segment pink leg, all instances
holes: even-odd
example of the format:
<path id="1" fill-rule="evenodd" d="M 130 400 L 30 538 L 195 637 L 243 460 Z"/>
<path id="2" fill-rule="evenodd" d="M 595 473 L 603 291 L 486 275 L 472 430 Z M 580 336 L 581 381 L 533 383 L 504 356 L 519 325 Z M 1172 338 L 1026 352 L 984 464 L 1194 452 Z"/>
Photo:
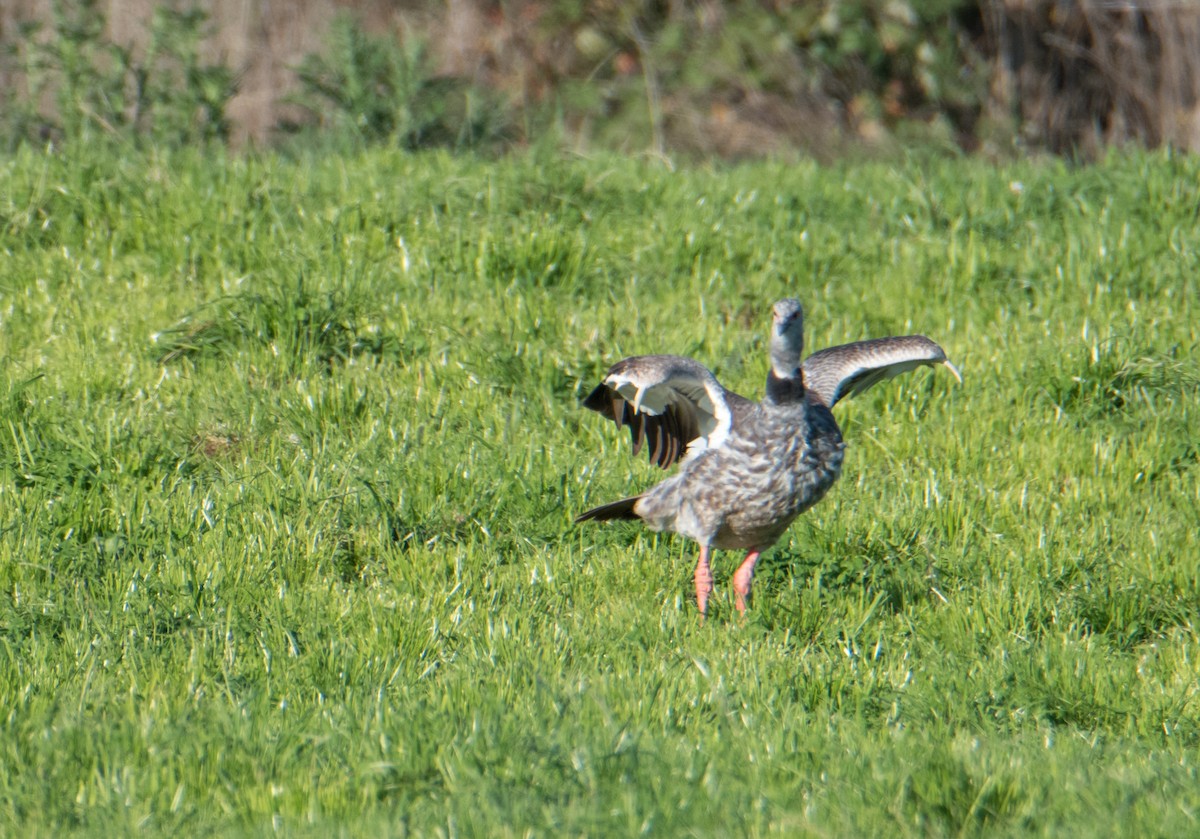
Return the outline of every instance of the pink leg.
<path id="1" fill-rule="evenodd" d="M 735 572 L 732 580 L 736 598 L 735 603 L 737 609 L 740 614 L 744 614 L 747 606 L 747 600 L 750 595 L 755 567 L 761 553 L 756 550 L 750 550 L 743 562 Z"/>
<path id="2" fill-rule="evenodd" d="M 713 589 L 713 579 L 709 564 L 710 548 L 705 545 L 700 545 L 700 554 L 694 575 L 697 603 L 702 616 L 706 615 L 708 598 Z"/>

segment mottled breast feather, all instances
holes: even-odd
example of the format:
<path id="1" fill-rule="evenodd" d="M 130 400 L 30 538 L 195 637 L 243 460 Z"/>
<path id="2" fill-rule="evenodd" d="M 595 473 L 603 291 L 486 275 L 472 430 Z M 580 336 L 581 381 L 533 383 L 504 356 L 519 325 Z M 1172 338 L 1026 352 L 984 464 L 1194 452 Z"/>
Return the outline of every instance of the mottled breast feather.
<path id="1" fill-rule="evenodd" d="M 705 451 L 683 465 L 677 475 L 646 492 L 633 508 L 651 529 L 676 531 L 717 548 L 765 549 L 775 543 L 796 516 L 820 500 L 840 475 L 844 446 L 834 418 L 820 401 L 805 399 L 791 404 L 757 406 L 720 449 Z"/>

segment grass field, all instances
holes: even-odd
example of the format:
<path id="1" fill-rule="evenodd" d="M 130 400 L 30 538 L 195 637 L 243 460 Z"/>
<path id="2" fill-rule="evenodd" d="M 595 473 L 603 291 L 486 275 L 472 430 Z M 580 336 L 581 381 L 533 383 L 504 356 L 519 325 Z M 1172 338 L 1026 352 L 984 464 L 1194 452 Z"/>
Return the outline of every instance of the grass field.
<path id="1" fill-rule="evenodd" d="M 1200 160 L 1168 156 L 1119 156 L 1094 167 L 949 161 L 668 169 L 632 159 L 566 160 L 536 153 L 499 162 L 377 151 L 350 158 L 244 158 L 93 149 L 54 157 L 25 151 L 0 164 L 0 834 L 12 835 L 611 836 L 1179 836 L 1200 834 L 1200 379 L 1198 307 Z M 738 620 L 726 582 L 739 557 L 718 555 L 716 599 L 703 625 L 690 598 L 694 546 L 626 524 L 572 526 L 572 515 L 658 478 L 611 426 L 576 402 L 620 356 L 657 351 L 694 355 L 742 393 L 761 394 L 770 303 L 783 295 L 805 302 L 811 347 L 917 331 L 941 342 L 965 379 L 922 370 L 837 407 L 848 445 L 844 478 L 763 560 L 748 620 Z"/>

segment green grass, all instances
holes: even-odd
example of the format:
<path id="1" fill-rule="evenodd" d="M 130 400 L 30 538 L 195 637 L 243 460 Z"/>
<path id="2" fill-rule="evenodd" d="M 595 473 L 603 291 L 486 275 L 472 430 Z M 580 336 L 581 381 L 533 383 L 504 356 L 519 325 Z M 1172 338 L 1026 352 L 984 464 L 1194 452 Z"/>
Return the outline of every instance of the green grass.
<path id="1" fill-rule="evenodd" d="M 22 151 L 0 165 L 0 835 L 386 835 L 1184 836 L 1200 831 L 1200 488 L 1199 161 L 1177 156 L 1119 156 L 1091 168 L 964 161 L 682 169 L 617 158 L 566 161 L 542 155 L 496 162 L 391 152 L 297 160 L 91 150 L 56 156 Z M 760 394 L 770 303 L 789 294 L 806 303 L 812 347 L 907 331 L 932 335 L 962 368 L 965 384 L 922 370 L 837 407 L 849 446 L 843 480 L 764 559 L 749 620 L 738 621 L 727 585 L 737 557 L 719 555 L 713 615 L 702 625 L 690 600 L 693 545 L 623 524 L 573 527 L 571 516 L 657 478 L 620 435 L 576 401 L 623 354 L 672 351 L 701 358 L 732 388 Z"/>

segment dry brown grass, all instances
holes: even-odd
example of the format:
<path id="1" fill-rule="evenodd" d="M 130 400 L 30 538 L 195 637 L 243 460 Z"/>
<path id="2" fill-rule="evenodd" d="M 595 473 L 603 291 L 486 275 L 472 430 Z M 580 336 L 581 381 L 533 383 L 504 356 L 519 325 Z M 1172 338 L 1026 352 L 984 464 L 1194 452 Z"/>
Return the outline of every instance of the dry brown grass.
<path id="1" fill-rule="evenodd" d="M 993 105 L 1032 146 L 1092 158 L 1105 146 L 1134 142 L 1153 147 L 1166 144 L 1185 149 L 1200 149 L 1200 111 L 1197 107 L 1197 86 L 1200 79 L 1200 3 L 1182 0 L 1082 0 L 1066 4 L 1052 0 L 990 0 L 985 15 L 991 39 Z"/>

